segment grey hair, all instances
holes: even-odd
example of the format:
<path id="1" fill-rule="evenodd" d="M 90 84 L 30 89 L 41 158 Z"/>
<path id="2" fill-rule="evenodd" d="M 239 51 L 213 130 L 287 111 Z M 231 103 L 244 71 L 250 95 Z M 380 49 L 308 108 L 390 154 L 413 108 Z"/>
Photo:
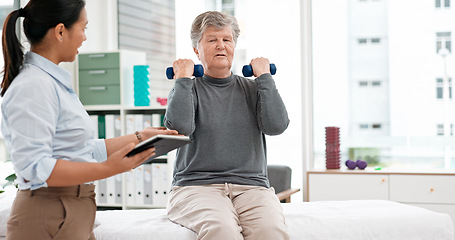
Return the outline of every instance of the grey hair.
<path id="1" fill-rule="evenodd" d="M 196 17 L 192 24 L 191 31 L 191 39 L 193 48 L 197 48 L 198 44 L 202 37 L 203 32 L 209 27 L 213 26 L 217 29 L 220 29 L 224 27 L 229 26 L 232 30 L 233 40 L 236 45 L 240 30 L 237 21 L 233 16 L 228 15 L 215 11 L 208 11 L 201 14 Z"/>

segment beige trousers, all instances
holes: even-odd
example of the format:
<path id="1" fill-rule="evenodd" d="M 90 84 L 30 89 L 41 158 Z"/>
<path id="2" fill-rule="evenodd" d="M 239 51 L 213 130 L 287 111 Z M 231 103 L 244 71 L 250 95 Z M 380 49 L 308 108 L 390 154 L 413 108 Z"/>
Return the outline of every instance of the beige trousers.
<path id="1" fill-rule="evenodd" d="M 263 187 L 253 186 L 236 185 L 226 184 L 220 184 L 197 186 L 173 187 L 169 197 L 167 208 L 168 216 L 170 220 L 183 226 L 197 233 L 198 239 L 222 240 L 226 239 L 267 240 L 287 240 L 289 237 L 286 232 L 285 220 L 280 202 L 274 192 L 273 188 L 268 189 Z"/>
<path id="2" fill-rule="evenodd" d="M 57 187 L 41 188 L 33 191 L 27 190 L 19 190 L 14 202 L 7 225 L 6 240 L 94 240 L 93 229 L 96 211 L 94 185 L 79 185 L 68 187 Z"/>

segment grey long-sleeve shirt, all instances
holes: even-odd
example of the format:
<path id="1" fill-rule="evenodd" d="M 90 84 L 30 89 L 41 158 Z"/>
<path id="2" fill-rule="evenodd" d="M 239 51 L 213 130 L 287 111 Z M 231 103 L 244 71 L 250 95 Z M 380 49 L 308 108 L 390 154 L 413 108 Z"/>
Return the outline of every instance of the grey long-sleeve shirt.
<path id="1" fill-rule="evenodd" d="M 287 112 L 284 104 L 277 90 L 271 74 L 264 74 L 254 80 L 249 79 L 232 74 L 229 78 L 221 79 L 216 79 L 205 75 L 194 79 L 186 78 L 176 79 L 174 87 L 169 95 L 168 106 L 165 117 L 165 126 L 191 138 L 193 142 L 182 147 L 178 150 L 174 170 L 173 185 L 180 186 L 218 184 L 230 183 L 237 184 L 270 187 L 267 177 L 267 168 L 265 135 L 278 135 L 285 131 L 289 123 Z"/>

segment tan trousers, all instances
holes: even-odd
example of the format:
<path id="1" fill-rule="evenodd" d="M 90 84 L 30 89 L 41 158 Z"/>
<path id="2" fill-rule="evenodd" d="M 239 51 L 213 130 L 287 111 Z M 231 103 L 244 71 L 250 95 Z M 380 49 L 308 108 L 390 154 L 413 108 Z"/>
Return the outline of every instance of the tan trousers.
<path id="1" fill-rule="evenodd" d="M 268 189 L 263 187 L 226 184 L 217 184 L 213 185 L 173 187 L 169 197 L 169 201 L 167 207 L 168 216 L 170 220 L 183 226 L 197 233 L 198 239 L 211 240 L 237 239 L 256 240 L 287 240 L 289 237 L 286 232 L 285 220 L 280 203 L 272 188 Z"/>
<path id="2" fill-rule="evenodd" d="M 94 185 L 80 185 L 68 187 L 57 187 L 41 188 L 33 191 L 27 190 L 19 190 L 13 204 L 9 219 L 7 223 L 7 227 L 6 240 L 13 240 L 94 240 L 93 228 L 96 212 Z"/>

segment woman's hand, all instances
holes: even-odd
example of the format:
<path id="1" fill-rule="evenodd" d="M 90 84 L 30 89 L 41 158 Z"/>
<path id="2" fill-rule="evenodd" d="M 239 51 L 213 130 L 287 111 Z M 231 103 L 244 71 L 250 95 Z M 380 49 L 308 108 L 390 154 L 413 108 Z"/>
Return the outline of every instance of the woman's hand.
<path id="1" fill-rule="evenodd" d="M 147 127 L 141 131 L 142 140 L 145 140 L 156 135 L 178 135 L 178 132 L 175 130 L 169 130 L 164 127 Z"/>
<path id="2" fill-rule="evenodd" d="M 173 65 L 174 75 L 174 79 L 183 78 L 191 78 L 193 74 L 194 70 L 194 65 L 195 65 L 193 61 L 189 59 L 179 59 L 175 61 L 174 61 Z"/>
<path id="3" fill-rule="evenodd" d="M 256 58 L 251 60 L 250 64 L 252 67 L 254 76 L 257 77 L 261 76 L 261 75 L 266 73 L 270 73 L 270 63 L 268 59 L 267 58 L 259 57 L 261 58 Z"/>
<path id="4" fill-rule="evenodd" d="M 115 152 L 110 155 L 104 163 L 107 168 L 111 171 L 113 171 L 113 175 L 125 172 L 135 168 L 148 159 L 154 155 L 155 155 L 155 148 L 151 148 L 144 151 L 136 154 L 130 157 L 126 157 L 126 154 L 130 152 L 135 146 L 132 142 L 124 147 Z"/>

